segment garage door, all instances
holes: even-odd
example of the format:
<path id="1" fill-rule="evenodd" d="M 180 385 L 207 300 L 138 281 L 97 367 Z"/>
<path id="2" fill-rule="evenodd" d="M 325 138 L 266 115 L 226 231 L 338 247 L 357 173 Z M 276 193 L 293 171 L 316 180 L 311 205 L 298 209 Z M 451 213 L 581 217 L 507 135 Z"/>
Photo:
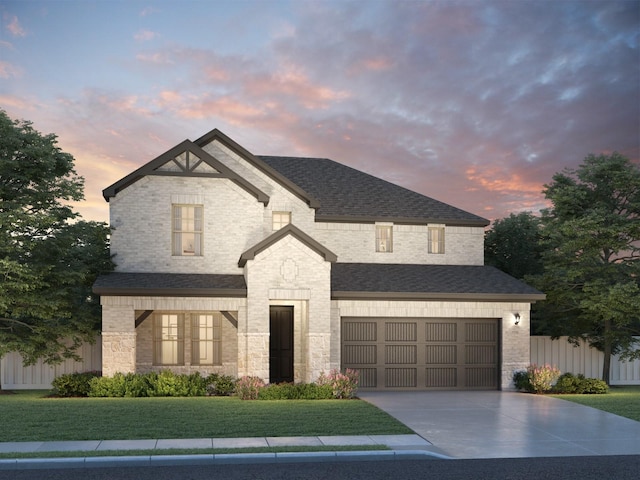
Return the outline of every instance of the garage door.
<path id="1" fill-rule="evenodd" d="M 360 387 L 377 389 L 498 389 L 499 341 L 498 319 L 432 319 L 342 318 L 342 367 L 357 369 L 360 373 Z"/>

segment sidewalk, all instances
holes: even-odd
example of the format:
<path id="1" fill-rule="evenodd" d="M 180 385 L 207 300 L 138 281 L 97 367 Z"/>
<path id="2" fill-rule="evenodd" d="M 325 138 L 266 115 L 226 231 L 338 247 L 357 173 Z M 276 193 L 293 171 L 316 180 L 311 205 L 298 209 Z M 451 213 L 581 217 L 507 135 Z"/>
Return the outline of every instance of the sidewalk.
<path id="1" fill-rule="evenodd" d="M 386 446 L 392 450 L 333 451 L 232 454 L 164 455 L 119 456 L 56 458 L 0 459 L 0 470 L 103 467 L 108 466 L 128 466 L 259 463 L 370 460 L 389 460 L 415 458 L 448 458 L 436 447 L 417 434 L 404 435 L 321 436 L 297 437 L 206 438 L 194 439 L 107 440 L 39 442 L 0 442 L 0 453 L 121 451 L 129 450 L 204 449 L 223 449 L 302 446 L 306 447 L 339 446 L 368 446 L 373 445 Z"/>

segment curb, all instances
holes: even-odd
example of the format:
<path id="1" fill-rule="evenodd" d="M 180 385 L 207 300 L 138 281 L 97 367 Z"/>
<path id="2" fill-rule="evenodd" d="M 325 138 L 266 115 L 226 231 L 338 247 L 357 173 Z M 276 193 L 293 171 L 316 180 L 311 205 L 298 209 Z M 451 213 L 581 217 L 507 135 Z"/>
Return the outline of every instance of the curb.
<path id="1" fill-rule="evenodd" d="M 171 455 L 84 457 L 58 458 L 8 459 L 0 459 L 0 471 L 51 469 L 70 469 L 116 467 L 147 467 L 170 466 L 211 465 L 296 463 L 317 462 L 381 461 L 420 460 L 436 459 L 449 460 L 453 458 L 438 453 L 422 450 L 383 450 L 379 451 L 348 451 L 326 452 L 291 452 L 269 453 L 239 454 Z"/>

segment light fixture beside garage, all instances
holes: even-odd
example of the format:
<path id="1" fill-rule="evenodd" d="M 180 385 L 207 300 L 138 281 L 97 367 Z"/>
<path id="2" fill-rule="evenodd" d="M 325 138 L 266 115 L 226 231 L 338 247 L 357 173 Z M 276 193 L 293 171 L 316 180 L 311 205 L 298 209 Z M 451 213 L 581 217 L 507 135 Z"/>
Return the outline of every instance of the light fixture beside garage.
<path id="1" fill-rule="evenodd" d="M 515 313 L 514 315 L 515 325 L 519 325 L 521 316 L 520 315 L 519 313 Z"/>

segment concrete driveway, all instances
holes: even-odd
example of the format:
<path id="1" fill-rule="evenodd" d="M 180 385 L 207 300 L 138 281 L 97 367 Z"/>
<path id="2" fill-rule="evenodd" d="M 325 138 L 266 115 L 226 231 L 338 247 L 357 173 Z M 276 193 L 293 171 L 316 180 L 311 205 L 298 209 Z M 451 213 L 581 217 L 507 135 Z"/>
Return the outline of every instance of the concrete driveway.
<path id="1" fill-rule="evenodd" d="M 466 459 L 603 455 L 640 455 L 640 423 L 629 419 L 559 399 L 523 393 L 491 391 L 473 392 L 374 392 L 359 392 L 359 397 L 373 404 L 399 420 L 434 445 L 433 451 L 453 457 Z"/>

